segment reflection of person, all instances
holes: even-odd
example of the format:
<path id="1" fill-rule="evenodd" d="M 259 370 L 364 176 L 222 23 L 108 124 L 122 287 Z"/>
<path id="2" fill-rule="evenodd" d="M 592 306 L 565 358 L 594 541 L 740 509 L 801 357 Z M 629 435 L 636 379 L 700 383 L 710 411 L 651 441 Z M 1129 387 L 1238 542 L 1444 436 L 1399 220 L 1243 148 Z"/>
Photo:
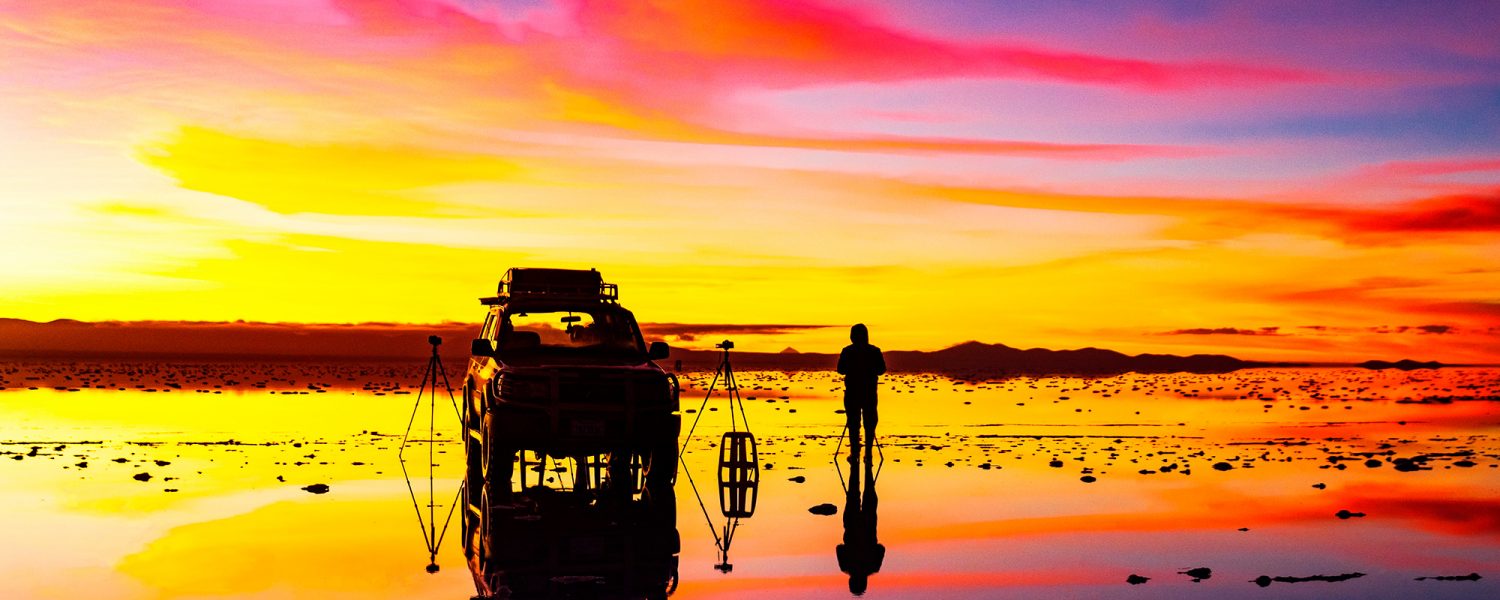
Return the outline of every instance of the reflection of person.
<path id="1" fill-rule="evenodd" d="M 878 542 L 877 527 L 877 512 L 878 500 L 871 463 L 866 462 L 864 466 L 865 483 L 867 487 L 861 496 L 859 467 L 853 465 L 854 461 L 851 456 L 851 473 L 843 518 L 844 528 L 843 544 L 835 548 L 841 571 L 849 575 L 849 592 L 861 596 L 867 589 L 869 575 L 879 573 L 885 554 L 885 547 Z"/>
<path id="2" fill-rule="evenodd" d="M 845 377 L 845 397 L 844 402 L 851 445 L 856 448 L 859 444 L 861 416 L 863 421 L 866 436 L 873 444 L 877 420 L 877 399 L 878 377 L 887 371 L 881 350 L 868 342 L 868 331 L 864 324 L 856 324 L 851 329 L 850 338 L 852 343 L 842 350 L 836 370 Z"/>

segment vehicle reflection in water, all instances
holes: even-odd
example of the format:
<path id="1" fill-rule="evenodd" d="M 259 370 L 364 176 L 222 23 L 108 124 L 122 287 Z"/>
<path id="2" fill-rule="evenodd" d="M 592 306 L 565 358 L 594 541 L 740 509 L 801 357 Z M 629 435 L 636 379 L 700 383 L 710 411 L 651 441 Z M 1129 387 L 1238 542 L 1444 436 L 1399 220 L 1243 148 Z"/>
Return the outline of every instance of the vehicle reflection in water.
<path id="1" fill-rule="evenodd" d="M 864 594 L 868 587 L 869 576 L 879 572 L 885 557 L 885 546 L 879 543 L 877 529 L 878 498 L 876 488 L 878 470 L 871 464 L 870 447 L 866 446 L 863 464 L 863 488 L 857 450 L 849 455 L 850 471 L 846 489 L 846 498 L 843 516 L 843 543 L 837 546 L 836 553 L 840 570 L 849 575 L 849 592 L 857 596 Z"/>
<path id="2" fill-rule="evenodd" d="M 550 457 L 543 453 L 523 451 L 517 464 L 518 478 L 510 486 L 491 480 L 480 486 L 478 495 L 466 488 L 466 506 L 463 513 L 464 549 L 479 598 L 665 598 L 676 590 L 680 540 L 676 524 L 675 494 L 670 482 L 646 484 L 639 454 L 620 452 L 568 458 Z"/>

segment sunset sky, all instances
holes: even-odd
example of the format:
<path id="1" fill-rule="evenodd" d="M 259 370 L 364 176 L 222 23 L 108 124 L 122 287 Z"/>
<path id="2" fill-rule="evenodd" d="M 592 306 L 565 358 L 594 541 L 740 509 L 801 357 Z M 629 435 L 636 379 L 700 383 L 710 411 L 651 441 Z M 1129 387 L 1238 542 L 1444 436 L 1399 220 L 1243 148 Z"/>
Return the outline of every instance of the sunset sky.
<path id="1" fill-rule="evenodd" d="M 874 343 L 890 349 L 936 349 L 970 339 L 1022 347 L 1106 347 L 1128 352 L 1222 352 L 1248 358 L 1333 360 L 1373 358 L 1500 362 L 1500 3 L 1100 2 L 682 0 L 678 1 L 492 0 L 2 1 L 0 16 L 0 317 L 31 319 L 389 323 L 473 322 L 507 266 L 596 267 L 621 287 L 622 300 L 642 321 L 706 326 L 674 344 L 702 347 L 717 325 L 834 325 L 736 337 L 752 350 L 836 351 L 854 321 L 869 323 Z"/>

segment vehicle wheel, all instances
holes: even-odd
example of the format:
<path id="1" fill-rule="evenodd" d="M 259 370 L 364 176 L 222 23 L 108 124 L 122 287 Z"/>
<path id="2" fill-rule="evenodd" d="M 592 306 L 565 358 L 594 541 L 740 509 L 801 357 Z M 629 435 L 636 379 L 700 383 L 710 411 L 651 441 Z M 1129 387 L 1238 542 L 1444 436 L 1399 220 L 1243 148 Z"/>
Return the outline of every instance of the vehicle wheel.
<path id="1" fill-rule="evenodd" d="M 466 475 L 464 481 L 464 490 L 465 505 L 474 509 L 478 510 L 479 491 L 484 485 L 484 452 L 482 442 L 466 431 L 465 444 Z"/>
<path id="2" fill-rule="evenodd" d="M 472 380 L 466 380 L 464 387 L 465 408 L 464 435 L 466 472 L 464 482 L 465 505 L 478 511 L 479 497 L 479 488 L 483 487 L 486 467 L 484 449 L 484 421 L 474 410 L 475 405 L 469 394 L 472 387 Z"/>
<path id="3" fill-rule="evenodd" d="M 472 411 L 473 402 L 472 399 L 472 380 L 466 378 L 461 388 L 461 393 L 460 397 L 464 399 L 464 406 L 462 418 L 464 427 L 467 427 L 473 421 L 469 418 Z"/>
<path id="4" fill-rule="evenodd" d="M 475 537 L 477 542 L 478 548 L 475 553 L 478 557 L 478 564 L 482 573 L 487 571 L 492 555 L 492 533 L 493 525 L 492 521 L 489 486 L 481 486 L 479 494 L 479 515 L 476 520 L 477 530 Z"/>
<path id="5" fill-rule="evenodd" d="M 465 409 L 468 427 L 477 427 L 481 421 L 483 416 L 486 412 L 487 399 L 483 391 L 476 388 L 472 379 L 466 379 L 464 389 Z"/>
<path id="6" fill-rule="evenodd" d="M 645 482 L 647 487 L 654 488 L 669 487 L 673 485 L 677 472 L 678 463 L 677 456 L 677 447 L 673 446 L 662 446 L 649 450 L 646 454 L 646 469 Z"/>
<path id="7" fill-rule="evenodd" d="M 463 529 L 463 547 L 466 559 L 476 557 L 481 540 L 481 534 L 483 523 L 481 516 L 483 510 L 481 497 L 483 485 L 474 487 L 465 482 L 463 489 L 463 500 L 465 504 L 465 509 L 461 517 Z"/>
<path id="8" fill-rule="evenodd" d="M 484 467 L 483 483 L 486 490 L 496 497 L 507 497 L 511 491 L 516 451 L 501 443 L 493 433 L 495 426 L 494 420 L 495 416 L 491 413 L 486 413 L 482 422 L 482 451 Z"/>

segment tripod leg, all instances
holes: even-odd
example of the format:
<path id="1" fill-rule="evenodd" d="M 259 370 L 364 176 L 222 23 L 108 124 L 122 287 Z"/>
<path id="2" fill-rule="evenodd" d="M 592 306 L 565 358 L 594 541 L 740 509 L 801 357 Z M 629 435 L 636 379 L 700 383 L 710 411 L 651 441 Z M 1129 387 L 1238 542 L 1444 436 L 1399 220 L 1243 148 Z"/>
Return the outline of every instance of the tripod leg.
<path id="1" fill-rule="evenodd" d="M 419 408 L 427 388 L 428 382 L 431 376 L 432 363 L 430 359 L 428 366 L 428 371 L 424 373 L 422 382 L 409 419 L 408 425 L 404 434 L 398 455 L 398 459 L 404 460 L 404 451 Z"/>
<path id="2" fill-rule="evenodd" d="M 464 418 L 463 412 L 460 410 L 452 393 L 451 384 L 447 376 L 446 371 L 435 352 L 432 360 L 437 373 L 441 374 L 444 386 L 447 391 L 451 403 L 461 422 Z M 437 383 L 437 377 L 434 375 L 433 382 L 434 396 Z"/>
<path id="3" fill-rule="evenodd" d="M 678 460 L 681 461 L 686 448 L 690 441 L 698 423 L 702 416 L 713 391 L 719 382 L 722 369 L 722 364 L 720 369 L 716 370 L 715 375 L 705 395 L 705 397 L 699 408 L 687 435 L 683 439 L 682 445 L 678 449 Z"/>
<path id="4" fill-rule="evenodd" d="M 748 417 L 745 411 L 742 397 L 739 393 L 739 386 L 733 377 L 732 370 L 726 351 L 724 362 L 725 373 L 729 373 L 729 377 L 731 384 L 731 405 L 729 408 L 733 418 L 734 404 L 737 403 L 740 413 L 740 418 L 746 427 L 747 433 L 749 429 Z"/>
<path id="5" fill-rule="evenodd" d="M 737 425 L 734 412 L 735 407 L 734 403 L 734 399 L 737 392 L 737 388 L 728 359 L 726 350 L 725 357 L 721 366 L 725 374 L 726 390 L 726 399 L 731 420 L 731 431 L 737 431 Z"/>

